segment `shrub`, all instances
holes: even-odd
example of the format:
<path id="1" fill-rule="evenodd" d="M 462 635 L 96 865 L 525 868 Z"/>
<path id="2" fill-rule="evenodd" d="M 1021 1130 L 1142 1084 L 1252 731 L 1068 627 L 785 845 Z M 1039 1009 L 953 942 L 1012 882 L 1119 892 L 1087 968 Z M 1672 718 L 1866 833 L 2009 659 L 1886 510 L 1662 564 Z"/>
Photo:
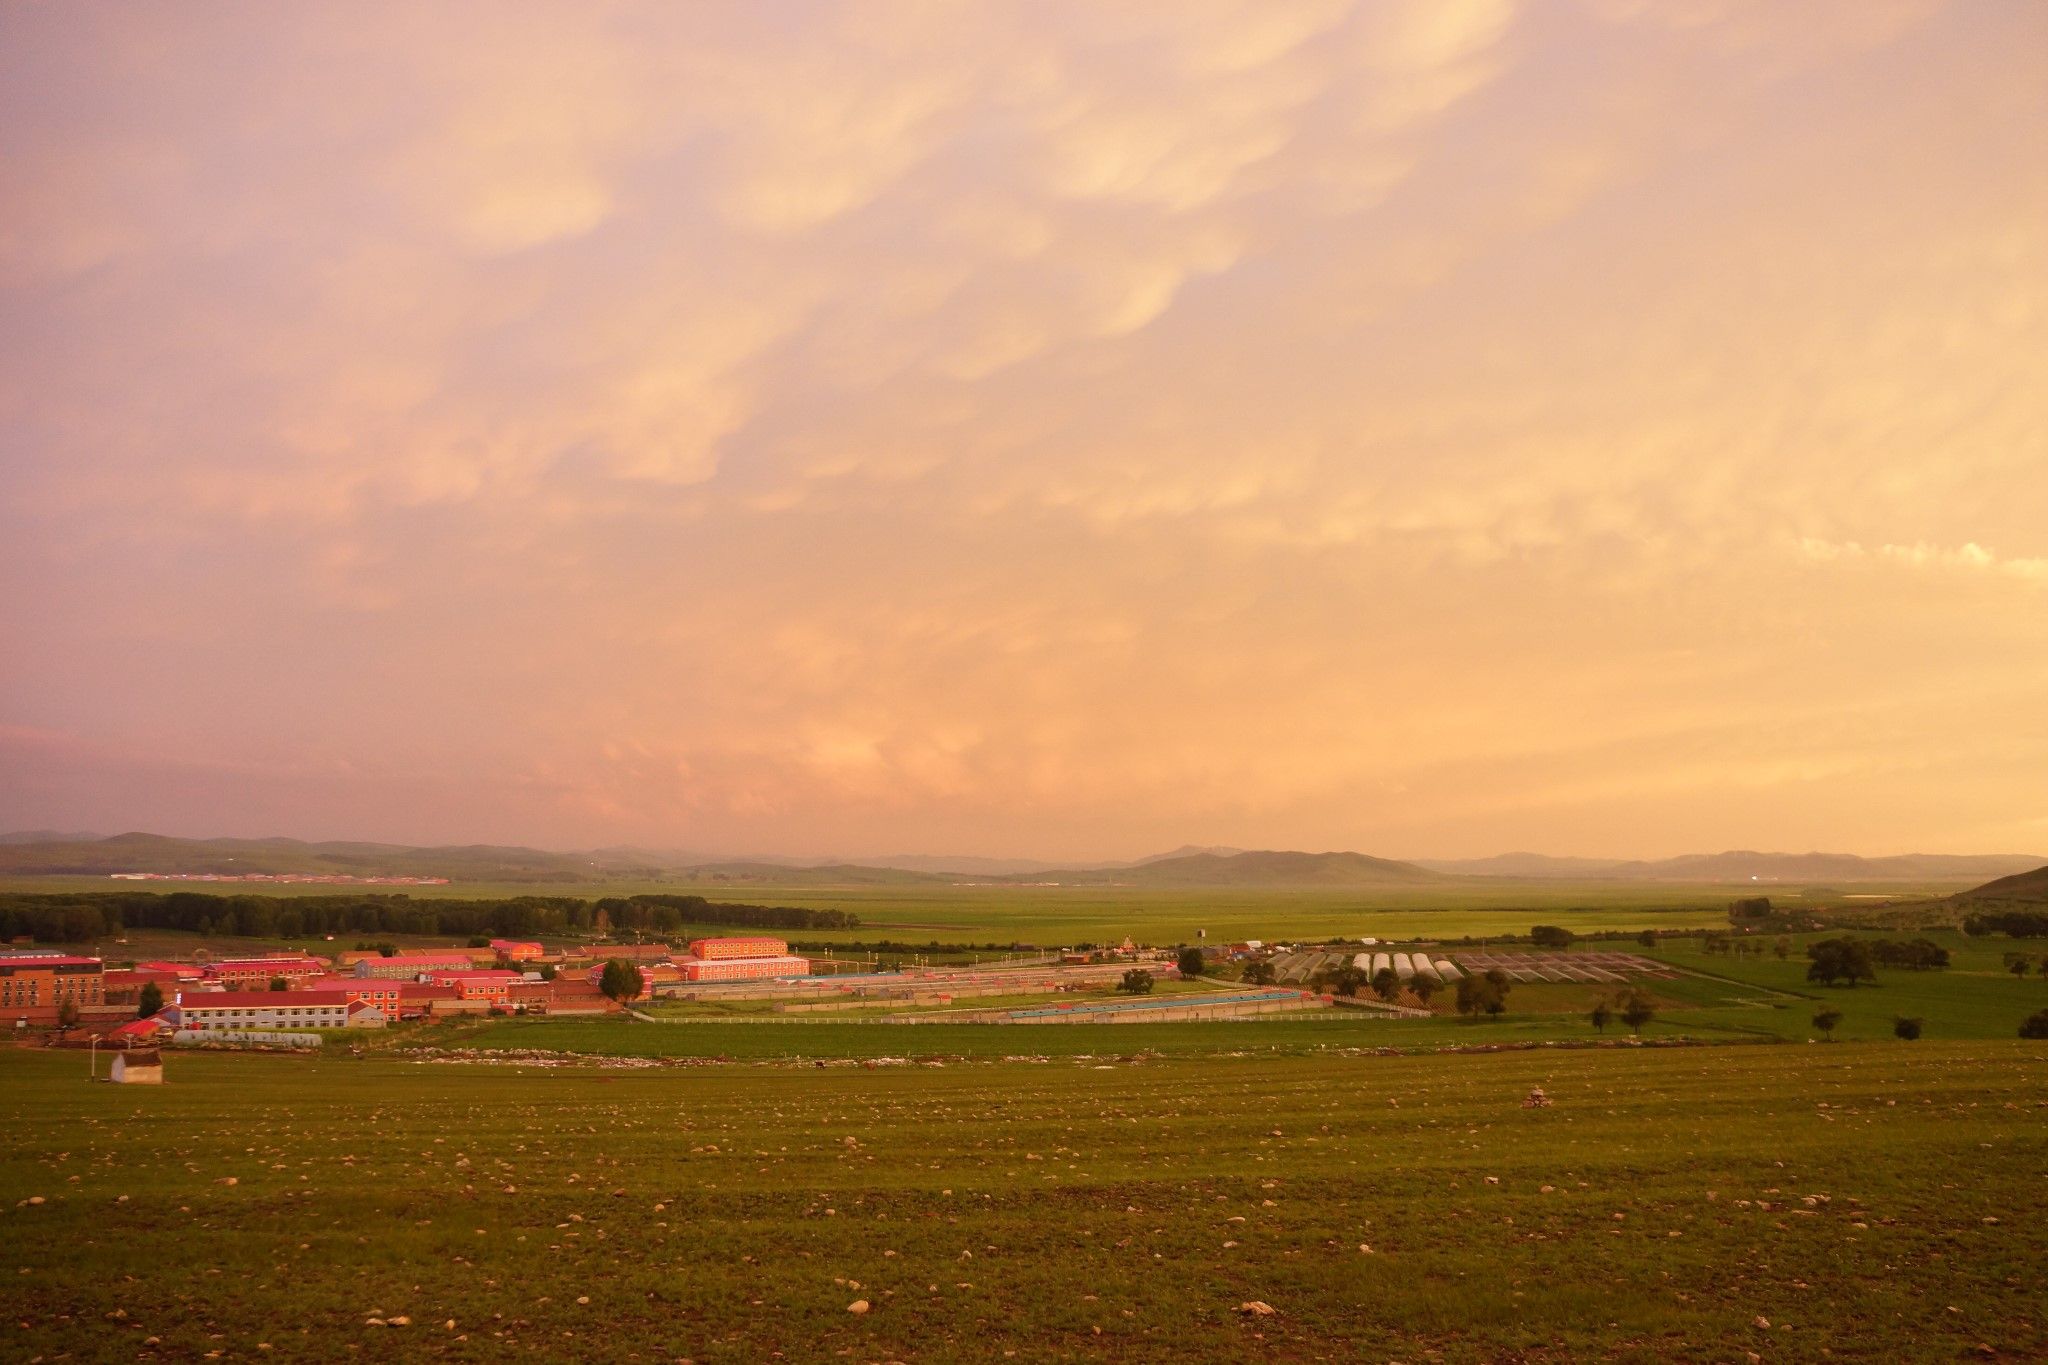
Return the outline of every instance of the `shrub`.
<path id="1" fill-rule="evenodd" d="M 1919 1018 L 1901 1016 L 1894 1019 L 1894 1036 L 1899 1039 L 1908 1041 L 1920 1039 L 1922 1032 L 1923 1020 Z"/>
<path id="2" fill-rule="evenodd" d="M 1203 975 L 1206 966 L 1203 951 L 1198 947 L 1182 947 L 1177 956 L 1177 964 L 1180 975 L 1184 978 L 1197 978 Z"/>
<path id="3" fill-rule="evenodd" d="M 2019 1036 L 2024 1039 L 2048 1039 L 2048 1009 L 2037 1011 L 2023 1022 L 2019 1029 Z"/>
<path id="4" fill-rule="evenodd" d="M 1151 993 L 1154 985 L 1154 978 L 1150 972 L 1140 968 L 1132 968 L 1124 973 L 1119 983 L 1118 989 L 1126 993 L 1137 994 Z"/>
<path id="5" fill-rule="evenodd" d="M 1842 1022 L 1843 1014 L 1839 1009 L 1828 1007 L 1817 1012 L 1812 1019 L 1812 1025 L 1821 1031 L 1828 1041 L 1832 1041 L 1833 1030 Z"/>

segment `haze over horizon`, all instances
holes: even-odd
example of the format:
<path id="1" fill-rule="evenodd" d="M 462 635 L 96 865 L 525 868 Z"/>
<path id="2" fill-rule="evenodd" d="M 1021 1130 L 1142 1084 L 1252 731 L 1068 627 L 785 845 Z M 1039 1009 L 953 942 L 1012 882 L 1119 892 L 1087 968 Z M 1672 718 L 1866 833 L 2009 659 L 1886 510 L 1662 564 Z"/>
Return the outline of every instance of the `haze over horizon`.
<path id="1" fill-rule="evenodd" d="M 0 5 L 0 827 L 844 854 L 851 849 L 1103 861 L 1193 842 L 1455 859 L 1522 849 L 1628 859 L 1724 849 L 1977 853 L 2048 848 L 2048 6 L 1923 0 L 1288 3 L 672 5 Z"/>

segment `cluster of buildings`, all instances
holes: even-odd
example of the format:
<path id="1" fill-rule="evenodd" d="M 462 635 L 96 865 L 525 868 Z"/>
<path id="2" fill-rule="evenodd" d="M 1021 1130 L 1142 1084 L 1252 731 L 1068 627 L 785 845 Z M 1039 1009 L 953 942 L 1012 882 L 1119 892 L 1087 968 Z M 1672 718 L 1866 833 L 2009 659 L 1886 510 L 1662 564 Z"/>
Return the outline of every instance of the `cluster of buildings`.
<path id="1" fill-rule="evenodd" d="M 746 981 L 806 975 L 811 965 L 778 938 L 700 938 L 681 951 L 664 944 L 602 945 L 551 952 L 538 942 L 494 939 L 485 947 L 406 952 L 344 951 L 331 960 L 300 952 L 198 962 L 152 961 L 110 970 L 99 958 L 36 950 L 0 952 L 0 1026 L 15 1030 L 69 1023 L 108 1030 L 109 1040 L 132 1045 L 164 1032 L 197 1033 L 382 1027 L 397 1020 L 472 1014 L 596 1015 L 621 1009 L 600 987 L 605 963 L 621 958 L 640 968 L 644 989 L 667 983 Z M 138 1019 L 144 991 L 155 984 L 163 1007 L 152 1019 Z"/>

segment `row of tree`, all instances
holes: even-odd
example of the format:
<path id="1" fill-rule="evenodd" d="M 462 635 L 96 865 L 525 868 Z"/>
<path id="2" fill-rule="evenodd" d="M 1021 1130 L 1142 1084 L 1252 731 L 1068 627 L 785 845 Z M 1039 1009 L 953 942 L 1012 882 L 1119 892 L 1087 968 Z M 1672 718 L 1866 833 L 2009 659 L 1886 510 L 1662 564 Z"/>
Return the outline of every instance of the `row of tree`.
<path id="1" fill-rule="evenodd" d="M 1962 926 L 1965 933 L 1974 936 L 1984 936 L 2000 932 L 2014 938 L 2048 938 L 2048 912 L 2006 911 L 1983 914 L 1974 914 L 1965 918 Z"/>
<path id="2" fill-rule="evenodd" d="M 603 932 L 675 933 L 693 925 L 780 929 L 845 929 L 859 926 L 858 916 L 834 909 L 714 903 L 698 896 L 651 895 L 590 901 L 574 897 L 527 896 L 497 899 L 414 899 L 405 895 L 324 895 L 299 897 L 193 892 L 110 891 L 67 894 L 0 893 L 0 938 L 28 937 L 40 942 L 89 943 L 136 928 L 182 930 L 215 936 L 289 938 L 331 934 L 399 934 L 516 937 Z"/>
<path id="3" fill-rule="evenodd" d="M 1852 988 L 1860 982 L 1874 981 L 1876 965 L 1901 966 L 1914 970 L 1946 969 L 1950 963 L 1950 951 L 1924 938 L 1901 941 L 1840 937 L 1812 943 L 1806 950 L 1810 960 L 1806 975 L 1808 981 L 1830 986 L 1845 983 Z"/>

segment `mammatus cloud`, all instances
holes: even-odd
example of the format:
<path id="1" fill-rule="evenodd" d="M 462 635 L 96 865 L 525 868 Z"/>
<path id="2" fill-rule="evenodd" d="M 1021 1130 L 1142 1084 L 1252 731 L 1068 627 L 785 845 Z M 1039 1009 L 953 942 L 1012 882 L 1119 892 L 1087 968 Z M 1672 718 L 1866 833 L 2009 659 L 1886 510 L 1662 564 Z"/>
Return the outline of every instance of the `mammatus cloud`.
<path id="1" fill-rule="evenodd" d="M 2048 639 L 2037 622 L 2048 455 L 2048 167 L 2048 18 L 2030 6 L 1410 3 L 846 5 L 227 6 L 193 13 L 22 6 L 0 16 L 0 487 L 0 625 L 1 823 L 862 851 L 912 847 L 1111 854 L 1189 839 L 1456 853 L 1536 846 L 1630 853 L 1718 843 L 1977 848 L 2036 842 Z"/>

